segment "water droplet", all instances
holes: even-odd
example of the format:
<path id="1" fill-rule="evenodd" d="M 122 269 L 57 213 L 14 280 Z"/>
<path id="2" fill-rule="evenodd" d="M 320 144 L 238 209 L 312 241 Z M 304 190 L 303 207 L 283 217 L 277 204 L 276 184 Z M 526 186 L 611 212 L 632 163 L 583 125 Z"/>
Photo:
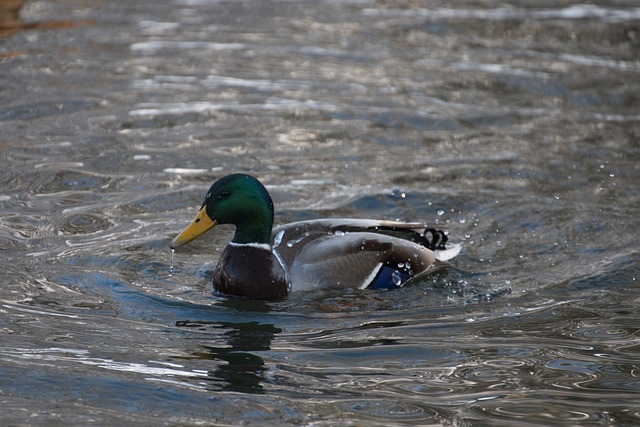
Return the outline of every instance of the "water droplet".
<path id="1" fill-rule="evenodd" d="M 406 199 L 406 195 L 404 192 L 400 194 L 400 197 L 404 199 L 405 197 Z"/>
<path id="2" fill-rule="evenodd" d="M 174 259 L 175 249 L 173 248 L 171 248 L 170 268 L 169 271 L 169 277 L 172 277 L 174 272 Z"/>
<path id="3" fill-rule="evenodd" d="M 401 262 L 399 264 L 398 262 L 398 267 L 400 268 L 404 268 L 404 266 L 405 264 Z"/>
<path id="4" fill-rule="evenodd" d="M 466 222 L 466 219 L 464 218 L 460 218 L 459 221 L 462 225 L 463 224 Z"/>
<path id="5" fill-rule="evenodd" d="M 555 194 L 554 195 L 553 197 L 557 200 L 561 199 L 560 198 L 560 196 Z"/>
<path id="6" fill-rule="evenodd" d="M 397 270 L 393 270 L 395 271 L 392 274 L 392 280 L 395 286 L 400 286 L 402 282 L 401 279 L 400 274 Z"/>
<path id="7" fill-rule="evenodd" d="M 294 244 L 293 241 L 289 241 L 286 243 L 287 247 L 291 248 L 293 245 Z"/>
<path id="8" fill-rule="evenodd" d="M 446 212 L 442 209 L 439 209 L 437 212 L 437 215 L 441 216 Z"/>
<path id="9" fill-rule="evenodd" d="M 337 229 L 334 233 L 335 236 L 337 236 L 341 237 L 345 235 L 346 234 L 342 231 L 338 230 Z"/>

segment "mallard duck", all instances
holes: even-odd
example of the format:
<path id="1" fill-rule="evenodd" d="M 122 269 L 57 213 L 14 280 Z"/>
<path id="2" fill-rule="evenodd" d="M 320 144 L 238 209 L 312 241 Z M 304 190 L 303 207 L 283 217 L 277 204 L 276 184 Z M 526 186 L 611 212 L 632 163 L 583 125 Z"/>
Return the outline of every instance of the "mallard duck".
<path id="1" fill-rule="evenodd" d="M 232 174 L 219 179 L 210 188 L 196 217 L 171 243 L 171 248 L 175 249 L 190 242 L 218 224 L 232 224 L 236 226 L 234 238 L 224 249 L 213 275 L 214 288 L 221 293 L 258 299 L 281 299 L 293 291 L 327 288 L 392 288 L 402 286 L 408 281 L 432 272 L 446 265 L 445 261 L 458 254 L 460 247 L 446 248 L 447 236 L 443 231 L 427 228 L 421 223 L 358 219 L 321 219 L 295 222 L 273 228 L 274 210 L 272 199 L 265 187 L 254 177 L 243 174 Z"/>

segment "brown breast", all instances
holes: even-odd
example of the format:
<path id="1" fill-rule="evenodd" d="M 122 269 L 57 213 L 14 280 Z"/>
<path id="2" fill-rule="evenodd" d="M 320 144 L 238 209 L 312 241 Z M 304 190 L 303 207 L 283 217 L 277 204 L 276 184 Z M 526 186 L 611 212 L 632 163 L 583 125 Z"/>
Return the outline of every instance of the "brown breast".
<path id="1" fill-rule="evenodd" d="M 285 297 L 289 291 L 289 284 L 283 267 L 267 245 L 242 245 L 230 243 L 223 252 L 214 273 L 213 282 L 215 289 L 221 293 L 257 299 L 264 299 L 273 300 Z"/>

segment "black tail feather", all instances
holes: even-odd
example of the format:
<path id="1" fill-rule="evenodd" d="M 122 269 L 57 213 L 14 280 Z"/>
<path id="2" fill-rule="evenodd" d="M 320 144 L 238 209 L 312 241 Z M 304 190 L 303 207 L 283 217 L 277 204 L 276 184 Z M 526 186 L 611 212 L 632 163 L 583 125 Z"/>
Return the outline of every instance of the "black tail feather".
<path id="1" fill-rule="evenodd" d="M 437 230 L 433 228 L 426 228 L 422 236 L 424 240 L 426 247 L 432 250 L 445 250 L 446 248 L 445 244 L 448 240 L 448 236 L 446 234 L 443 230 Z M 430 239 L 428 235 L 432 235 Z"/>

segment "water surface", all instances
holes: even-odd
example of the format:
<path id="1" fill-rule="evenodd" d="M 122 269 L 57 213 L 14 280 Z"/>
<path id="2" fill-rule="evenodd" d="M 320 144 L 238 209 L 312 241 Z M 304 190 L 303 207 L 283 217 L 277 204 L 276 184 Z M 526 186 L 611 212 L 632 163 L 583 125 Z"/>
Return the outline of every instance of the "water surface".
<path id="1" fill-rule="evenodd" d="M 246 1 L 90 2 L 71 0 L 26 2 L 11 22 L 22 23 L 0 40 L 0 206 L 0 396 L 3 424 L 34 425 L 281 425 L 630 426 L 640 424 L 639 208 L 640 74 L 640 9 L 634 1 L 581 5 L 565 1 L 551 3 L 336 1 Z M 235 171 L 259 176 L 275 198 L 277 223 L 328 216 L 417 220 L 444 227 L 463 249 L 452 268 L 401 290 L 300 293 L 278 302 L 246 301 L 212 294 L 211 272 L 233 229 L 222 226 L 175 254 L 172 266 L 169 241 L 191 220 L 212 180 Z"/>

